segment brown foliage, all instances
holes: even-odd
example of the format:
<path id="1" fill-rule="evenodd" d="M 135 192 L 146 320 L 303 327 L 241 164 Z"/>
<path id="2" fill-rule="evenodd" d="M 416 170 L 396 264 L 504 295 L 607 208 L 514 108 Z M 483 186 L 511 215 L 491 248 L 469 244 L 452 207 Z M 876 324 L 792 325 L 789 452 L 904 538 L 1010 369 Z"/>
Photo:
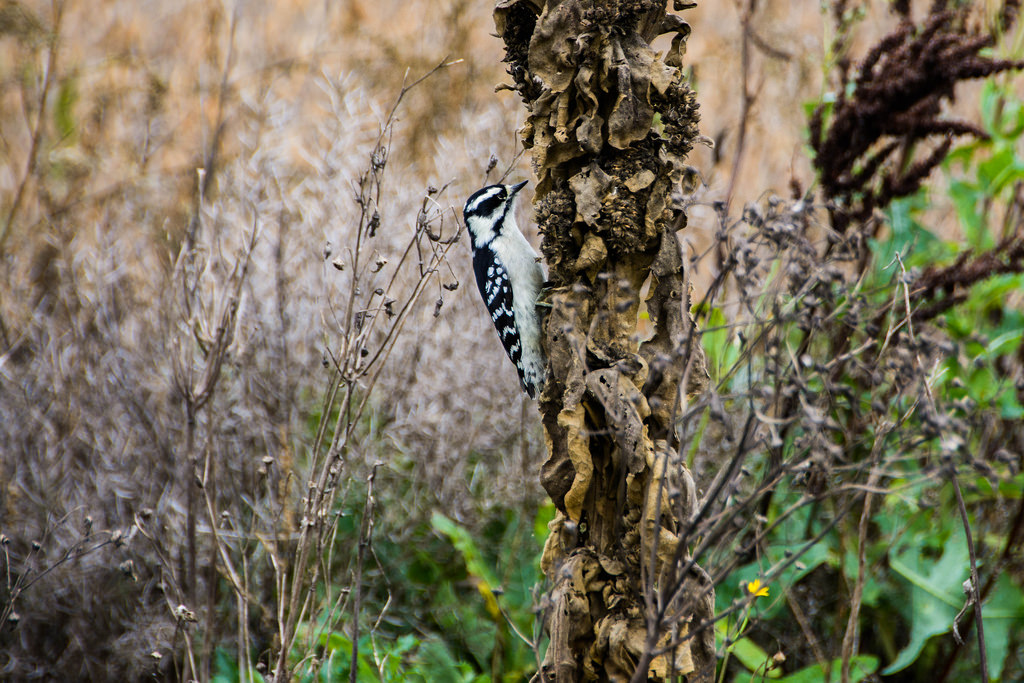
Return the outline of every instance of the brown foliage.
<path id="1" fill-rule="evenodd" d="M 833 228 L 841 232 L 872 217 L 875 210 L 886 206 L 896 198 L 913 194 L 949 151 L 954 135 L 986 136 L 975 124 L 943 116 L 943 102 L 954 100 L 956 84 L 1024 66 L 1022 62 L 995 59 L 978 54 L 994 42 L 990 35 L 970 35 L 966 30 L 964 16 L 951 11 L 933 11 L 919 27 L 908 20 L 874 46 L 859 64 L 847 95 L 845 68 L 842 73 L 839 92 L 831 111 L 822 103 L 810 119 L 810 138 L 823 193 L 834 204 L 831 208 Z M 932 150 L 915 155 L 916 145 L 927 149 L 931 143 Z"/>
<path id="2" fill-rule="evenodd" d="M 559 510 L 541 562 L 553 586 L 547 597 L 548 630 L 552 640 L 541 675 L 559 681 L 688 673 L 701 678 L 713 671 L 713 637 L 709 629 L 687 638 L 684 619 L 710 617 L 710 593 L 674 573 L 673 559 L 687 554 L 680 534 L 696 498 L 668 493 L 694 489 L 685 468 L 670 468 L 685 484 L 668 482 L 668 464 L 675 432 L 672 425 L 684 395 L 702 386 L 705 372 L 693 332 L 676 231 L 685 225 L 685 216 L 674 202 L 687 167 L 683 164 L 697 134 L 696 100 L 682 78 L 681 57 L 690 28 L 677 16 L 665 13 L 665 2 L 538 3 L 524 1 L 496 3 L 496 24 L 506 43 L 510 74 L 530 113 L 522 133 L 538 177 L 537 214 L 554 291 L 545 330 L 551 376 L 540 404 L 550 453 L 540 479 Z M 676 36 L 666 57 L 657 55 L 648 43 L 666 32 Z M 637 332 L 642 305 L 649 316 L 654 335 L 642 341 Z M 655 607 L 656 593 L 670 604 L 679 596 L 679 605 Z"/>
<path id="3" fill-rule="evenodd" d="M 914 320 L 929 320 L 940 314 L 966 299 L 966 291 L 973 285 L 994 276 L 1024 272 L 1024 236 L 1019 229 L 1017 233 L 1004 239 L 992 249 L 981 253 L 968 250 L 958 256 L 954 263 L 946 266 L 928 266 L 910 285 L 910 295 L 912 300 L 921 304 L 914 312 Z"/>

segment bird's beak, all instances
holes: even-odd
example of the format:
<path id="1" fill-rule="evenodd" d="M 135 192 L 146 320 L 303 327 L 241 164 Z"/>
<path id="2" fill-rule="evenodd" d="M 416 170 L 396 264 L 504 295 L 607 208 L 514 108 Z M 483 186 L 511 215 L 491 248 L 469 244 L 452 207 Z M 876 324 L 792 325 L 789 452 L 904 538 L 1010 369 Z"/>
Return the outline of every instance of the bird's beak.
<path id="1" fill-rule="evenodd" d="M 509 196 L 510 198 L 516 195 L 521 189 L 527 185 L 528 181 L 523 181 L 511 186 L 511 188 Z"/>

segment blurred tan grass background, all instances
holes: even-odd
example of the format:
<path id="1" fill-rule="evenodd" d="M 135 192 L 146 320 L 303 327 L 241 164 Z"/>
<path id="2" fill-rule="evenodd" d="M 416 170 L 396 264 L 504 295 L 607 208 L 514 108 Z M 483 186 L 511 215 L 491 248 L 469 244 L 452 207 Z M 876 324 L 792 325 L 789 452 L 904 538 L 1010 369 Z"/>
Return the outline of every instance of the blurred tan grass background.
<path id="1" fill-rule="evenodd" d="M 373 139 L 401 85 L 446 60 L 456 62 L 410 93 L 399 114 L 380 212 L 385 251 L 404 245 L 428 186 L 450 186 L 437 199 L 451 231 L 464 198 L 482 184 L 492 154 L 500 171 L 514 161 L 523 113 L 514 95 L 494 88 L 506 79 L 488 3 L 450 0 L 187 2 L 116 1 L 14 2 L 0 1 L 0 418 L 0 525 L 16 557 L 40 570 L 63 562 L 88 529 L 128 529 L 136 519 L 148 520 L 155 538 L 74 560 L 74 581 L 54 577 L 23 599 L 18 643 L 1 662 L 8 674 L 47 664 L 69 675 L 134 678 L 161 666 L 150 653 L 171 649 L 176 627 L 168 617 L 168 567 L 180 563 L 187 470 L 181 467 L 184 422 L 177 373 L 190 364 L 182 345 L 207 339 L 247 230 L 261 225 L 225 379 L 200 427 L 204 446 L 218 464 L 225 510 L 258 494 L 283 515 L 266 523 L 286 527 L 287 470 L 302 462 L 325 381 L 324 358 L 336 338 L 332 320 L 347 274 L 330 265 L 343 255 L 356 218 L 352 183 L 368 162 Z M 405 509 L 382 510 L 381 515 L 425 514 L 439 505 L 470 526 L 493 504 L 534 510 L 542 495 L 534 474 L 543 454 L 533 409 L 519 402 L 514 370 L 503 356 L 472 282 L 468 245 L 461 244 L 445 280 L 461 283 L 454 292 L 436 287 L 427 298 L 444 300 L 416 315 L 395 350 L 353 465 L 354 477 L 382 459 L 394 477 L 409 481 Z M 818 2 L 706 2 L 684 16 L 694 28 L 687 55 L 702 108 L 702 131 L 718 145 L 699 148 L 691 161 L 709 183 L 691 217 L 691 242 L 714 229 L 710 204 L 734 188 L 732 206 L 813 183 L 803 146 L 804 105 L 825 91 L 827 20 Z M 183 311 L 173 284 L 179 250 L 195 234 L 203 257 L 192 278 L 209 310 Z M 746 78 L 753 98 L 743 156 L 736 165 L 737 133 L 742 115 L 741 16 L 750 9 L 756 39 Z M 893 25 L 886 2 L 863 2 L 855 40 L 866 46 Z M 528 160 L 520 159 L 512 176 L 528 178 Z"/>

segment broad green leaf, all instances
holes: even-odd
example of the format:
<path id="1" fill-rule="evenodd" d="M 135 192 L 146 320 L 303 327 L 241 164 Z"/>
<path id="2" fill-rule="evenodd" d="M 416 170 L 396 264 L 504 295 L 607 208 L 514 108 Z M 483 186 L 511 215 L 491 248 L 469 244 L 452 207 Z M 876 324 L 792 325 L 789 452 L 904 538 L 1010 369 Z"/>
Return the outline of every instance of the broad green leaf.
<path id="1" fill-rule="evenodd" d="M 1003 333 L 990 340 L 985 350 L 985 354 L 991 358 L 1012 353 L 1019 347 L 1024 336 L 1024 330 L 1017 330 Z"/>
<path id="2" fill-rule="evenodd" d="M 729 361 L 729 343 L 730 333 L 724 313 L 720 308 L 712 307 L 707 313 L 707 317 L 702 327 L 703 331 L 701 335 L 702 343 L 710 361 L 709 365 L 714 379 L 719 382 L 730 366 Z"/>
<path id="3" fill-rule="evenodd" d="M 431 518 L 431 525 L 438 531 L 447 536 L 452 544 L 461 554 L 466 564 L 467 570 L 470 574 L 486 583 L 490 590 L 499 584 L 490 568 L 485 563 L 482 554 L 468 531 L 439 512 L 435 512 Z"/>
<path id="4" fill-rule="evenodd" d="M 1024 175 L 1024 169 L 1020 160 L 1016 157 L 1014 148 L 1007 146 L 1001 146 L 987 159 L 978 165 L 978 177 L 981 184 L 981 188 L 990 198 L 998 195 L 1004 188 L 1018 180 Z"/>
<path id="5" fill-rule="evenodd" d="M 1019 630 L 1024 624 L 1024 594 L 1019 587 L 1014 584 L 1007 574 L 1002 574 L 998 577 L 995 589 L 984 603 L 982 609 L 989 680 L 999 680 L 1004 663 L 1010 653 L 1011 630 L 1015 627 Z M 960 634 L 966 639 L 968 634 Z"/>
<path id="6" fill-rule="evenodd" d="M 827 680 L 838 680 L 842 665 L 842 660 L 837 658 L 831 662 L 831 677 L 826 679 L 825 673 L 821 665 L 816 664 L 801 670 L 793 674 L 777 679 L 777 683 L 821 683 Z M 870 655 L 857 655 L 852 658 L 851 665 L 850 679 L 852 683 L 857 683 L 876 672 L 878 665 L 878 658 Z"/>
<path id="7" fill-rule="evenodd" d="M 549 501 L 540 506 L 537 514 L 534 519 L 534 536 L 538 543 L 538 547 L 542 549 L 549 532 L 548 525 L 554 518 L 555 514 L 555 505 Z"/>
<path id="8" fill-rule="evenodd" d="M 911 622 L 910 641 L 882 673 L 888 675 L 904 669 L 915 661 L 930 637 L 947 632 L 951 629 L 953 619 L 964 603 L 962 583 L 969 573 L 969 560 L 964 532 L 959 525 L 951 537 L 946 541 L 941 558 L 936 563 L 923 556 L 919 547 L 911 546 L 889 559 L 891 568 L 910 583 L 910 608 L 906 614 Z"/>
<path id="9" fill-rule="evenodd" d="M 983 191 L 974 184 L 960 180 L 952 180 L 949 186 L 949 195 L 953 202 L 959 219 L 969 243 L 977 247 L 991 246 L 992 239 L 986 228 L 979 208 L 985 196 Z"/>
<path id="10" fill-rule="evenodd" d="M 778 670 L 765 671 L 771 663 L 771 656 L 763 649 L 748 638 L 744 637 L 733 642 L 727 646 L 730 655 L 735 657 L 748 671 L 758 674 L 759 677 L 778 678 L 780 674 Z M 729 637 L 727 624 L 725 620 L 716 622 L 715 629 L 718 637 L 723 643 Z"/>

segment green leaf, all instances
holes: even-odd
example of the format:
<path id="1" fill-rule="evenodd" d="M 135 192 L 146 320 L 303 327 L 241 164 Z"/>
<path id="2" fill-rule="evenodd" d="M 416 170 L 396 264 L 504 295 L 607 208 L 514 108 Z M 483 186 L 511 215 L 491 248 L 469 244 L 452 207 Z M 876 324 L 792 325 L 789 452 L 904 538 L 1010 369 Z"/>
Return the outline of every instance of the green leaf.
<path id="1" fill-rule="evenodd" d="M 1011 146 L 1006 146 L 999 149 L 987 159 L 978 165 L 978 177 L 981 184 L 981 189 L 990 197 L 997 195 L 1008 185 L 1024 176 L 1024 171 Z"/>
<path id="2" fill-rule="evenodd" d="M 985 84 L 981 99 L 981 109 L 983 128 L 996 139 L 1015 141 L 1024 131 L 1024 109 L 1021 105 L 1021 101 L 1010 91 L 990 79 Z"/>
<path id="3" fill-rule="evenodd" d="M 1004 355 L 1008 355 L 1015 352 L 1024 338 L 1024 330 L 1017 330 L 1003 333 L 991 340 L 986 347 L 985 353 L 989 358 L 993 358 Z"/>
<path id="4" fill-rule="evenodd" d="M 960 146 L 956 148 L 947 155 L 943 163 L 944 167 L 948 170 L 952 168 L 954 164 L 959 164 L 965 168 L 969 167 L 976 152 L 990 144 L 986 141 L 981 141 L 976 140 Z"/>
<path id="5" fill-rule="evenodd" d="M 949 185 L 949 195 L 953 202 L 960 222 L 969 243 L 976 247 L 990 247 L 992 242 L 991 236 L 986 229 L 984 217 L 979 209 L 985 198 L 985 192 L 975 184 L 959 180 L 952 180 Z"/>
<path id="6" fill-rule="evenodd" d="M 467 570 L 471 575 L 483 581 L 491 589 L 499 585 L 493 573 L 483 560 L 483 556 L 469 532 L 439 512 L 435 512 L 431 518 L 431 523 L 434 529 L 447 536 L 452 544 L 461 554 L 466 564 Z"/>
<path id="7" fill-rule="evenodd" d="M 471 579 L 481 597 L 491 624 L 469 612 L 462 612 L 460 627 L 471 651 L 482 668 L 487 665 L 494 648 L 494 633 L 496 624 L 504 628 L 504 618 L 501 613 L 497 593 L 499 584 L 494 574 L 484 561 L 482 554 L 468 531 L 439 512 L 432 514 L 431 523 L 434 528 L 448 537 L 452 544 L 462 555 Z M 453 599 L 451 603 L 458 604 L 459 599 Z"/>
<path id="8" fill-rule="evenodd" d="M 554 519 L 555 513 L 555 507 L 553 503 L 549 501 L 540 507 L 537 514 L 534 519 L 534 535 L 538 543 L 538 547 L 542 549 L 549 533 L 548 524 Z"/>
<path id="9" fill-rule="evenodd" d="M 985 82 L 982 92 L 980 105 L 982 124 L 986 131 L 991 133 L 998 129 L 998 124 L 996 118 L 996 111 L 1001 97 L 1001 93 L 998 87 L 992 80 Z"/>
<path id="10" fill-rule="evenodd" d="M 54 109 L 54 119 L 58 133 L 61 139 L 69 139 L 74 133 L 76 128 L 74 119 L 73 108 L 78 98 L 77 87 L 77 79 L 72 76 L 61 81 Z"/>
<path id="11" fill-rule="evenodd" d="M 779 617 L 787 608 L 785 601 L 778 599 L 787 590 L 816 568 L 829 561 L 830 551 L 828 542 L 824 541 L 810 546 L 805 552 L 768 584 L 772 598 L 757 600 L 757 609 L 760 616 L 765 619 L 773 619 Z M 736 600 L 748 597 L 745 588 L 747 583 L 761 577 L 763 568 L 755 562 L 737 569 L 716 587 L 716 609 L 720 611 L 726 609 Z M 793 543 L 789 544 L 773 544 L 766 549 L 765 562 L 774 565 L 794 556 L 804 548 L 805 543 Z"/>
<path id="12" fill-rule="evenodd" d="M 912 621 L 909 642 L 884 671 L 882 675 L 889 675 L 905 668 L 915 661 L 929 638 L 947 632 L 951 629 L 953 619 L 963 604 L 962 584 L 969 572 L 969 560 L 965 535 L 962 528 L 958 526 L 945 544 L 941 558 L 934 563 L 924 556 L 921 547 L 910 545 L 903 552 L 890 557 L 890 567 L 911 584 L 910 607 L 907 617 Z"/>
<path id="13" fill-rule="evenodd" d="M 1004 664 L 1010 654 L 1011 629 L 1024 627 L 1024 593 L 1014 584 L 1005 572 L 998 577 L 995 589 L 983 605 L 982 610 L 989 680 L 999 680 Z"/>
<path id="14" fill-rule="evenodd" d="M 739 355 L 739 348 L 733 339 L 732 330 L 722 310 L 716 307 L 711 307 L 706 313 L 701 335 L 702 343 L 708 356 L 710 369 L 713 379 L 717 382 L 722 380 L 735 363 Z"/>
<path id="15" fill-rule="evenodd" d="M 777 669 L 765 672 L 771 664 L 771 655 L 766 652 L 756 643 L 749 638 L 741 638 L 728 645 L 729 652 L 749 671 L 759 676 L 757 677 L 778 678 L 780 673 Z M 715 625 L 715 629 L 723 640 L 728 637 L 726 622 L 719 622 Z"/>
<path id="16" fill-rule="evenodd" d="M 843 660 L 837 658 L 831 662 L 831 676 L 827 678 L 821 664 L 816 664 L 782 678 L 777 679 L 777 683 L 819 683 L 829 680 L 838 680 Z M 878 658 L 870 655 L 857 655 L 852 658 L 851 663 L 850 682 L 857 683 L 872 675 L 878 668 Z"/>
<path id="17" fill-rule="evenodd" d="M 936 254 L 942 251 L 943 243 L 915 217 L 930 206 L 926 190 L 922 189 L 917 194 L 893 201 L 887 211 L 891 233 L 887 239 L 873 240 L 871 245 L 874 255 L 876 278 L 886 279 L 883 270 L 894 260 L 896 253 L 900 254 L 908 266 L 920 265 L 935 260 Z"/>
<path id="18" fill-rule="evenodd" d="M 1000 479 L 998 486 L 999 495 L 1013 499 L 1020 499 L 1024 493 L 1024 473 L 1021 473 L 1009 479 Z"/>

